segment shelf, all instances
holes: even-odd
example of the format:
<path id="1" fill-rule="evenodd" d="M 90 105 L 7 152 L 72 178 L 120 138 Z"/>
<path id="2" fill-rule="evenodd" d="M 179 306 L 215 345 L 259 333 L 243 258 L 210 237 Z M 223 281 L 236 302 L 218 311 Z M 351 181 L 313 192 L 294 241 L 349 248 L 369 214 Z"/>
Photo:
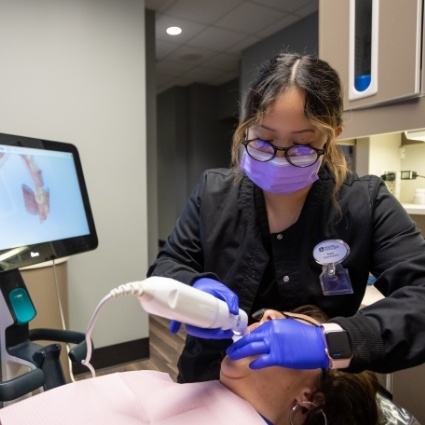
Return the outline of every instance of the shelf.
<path id="1" fill-rule="evenodd" d="M 403 206 L 409 214 L 414 215 L 425 215 L 425 205 L 415 204 L 403 204 Z"/>

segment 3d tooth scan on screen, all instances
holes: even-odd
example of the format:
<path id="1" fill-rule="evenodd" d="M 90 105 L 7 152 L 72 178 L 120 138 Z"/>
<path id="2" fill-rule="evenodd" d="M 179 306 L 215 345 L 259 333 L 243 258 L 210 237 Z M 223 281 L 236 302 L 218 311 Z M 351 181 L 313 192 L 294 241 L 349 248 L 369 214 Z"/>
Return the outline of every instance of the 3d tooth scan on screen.
<path id="1" fill-rule="evenodd" d="M 97 238 L 78 152 L 75 146 L 71 144 L 10 135 L 0 134 L 0 218 L 1 222 L 0 257 L 0 272 L 22 267 L 90 250 L 97 247 Z"/>

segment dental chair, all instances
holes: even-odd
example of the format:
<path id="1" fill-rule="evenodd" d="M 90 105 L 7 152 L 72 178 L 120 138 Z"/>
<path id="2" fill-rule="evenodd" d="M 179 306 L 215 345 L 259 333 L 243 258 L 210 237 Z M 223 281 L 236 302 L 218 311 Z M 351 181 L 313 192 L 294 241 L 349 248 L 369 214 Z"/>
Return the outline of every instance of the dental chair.
<path id="1" fill-rule="evenodd" d="M 379 414 L 379 418 L 378 425 L 421 425 L 414 416 L 405 409 L 397 405 L 392 401 L 384 395 L 382 393 L 378 393 L 377 398 Z"/>
<path id="2" fill-rule="evenodd" d="M 61 348 L 60 342 L 76 344 L 69 352 L 70 359 L 76 363 L 80 363 L 86 355 L 85 333 L 53 329 L 35 329 L 29 330 L 29 322 L 36 316 L 36 311 L 19 271 L 13 269 L 12 271 L 0 274 L 0 357 L 1 363 L 0 402 L 10 402 L 28 394 L 38 389 L 47 390 L 66 384 L 64 373 L 59 359 Z M 35 341 L 53 341 L 48 345 L 41 345 Z"/>

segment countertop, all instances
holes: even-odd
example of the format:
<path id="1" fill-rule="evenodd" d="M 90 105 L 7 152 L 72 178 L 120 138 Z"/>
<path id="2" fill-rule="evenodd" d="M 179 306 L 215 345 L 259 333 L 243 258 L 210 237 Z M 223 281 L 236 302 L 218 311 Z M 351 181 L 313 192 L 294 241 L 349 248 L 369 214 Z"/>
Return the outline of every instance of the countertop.
<path id="1" fill-rule="evenodd" d="M 403 206 L 409 214 L 414 215 L 425 215 L 425 205 L 417 204 L 402 204 Z"/>

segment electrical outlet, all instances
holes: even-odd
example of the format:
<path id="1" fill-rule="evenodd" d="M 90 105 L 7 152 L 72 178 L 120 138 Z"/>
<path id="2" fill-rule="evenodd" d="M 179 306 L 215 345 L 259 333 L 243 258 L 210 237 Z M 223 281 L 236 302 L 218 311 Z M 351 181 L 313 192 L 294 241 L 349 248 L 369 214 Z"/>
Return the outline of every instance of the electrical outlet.
<path id="1" fill-rule="evenodd" d="M 416 171 L 401 171 L 400 175 L 402 180 L 410 180 L 418 178 L 416 177 L 418 176 Z"/>
<path id="2" fill-rule="evenodd" d="M 398 177 L 396 172 L 389 171 L 385 171 L 381 176 L 387 187 L 387 188 L 392 195 L 397 196 L 397 177 Z"/>

